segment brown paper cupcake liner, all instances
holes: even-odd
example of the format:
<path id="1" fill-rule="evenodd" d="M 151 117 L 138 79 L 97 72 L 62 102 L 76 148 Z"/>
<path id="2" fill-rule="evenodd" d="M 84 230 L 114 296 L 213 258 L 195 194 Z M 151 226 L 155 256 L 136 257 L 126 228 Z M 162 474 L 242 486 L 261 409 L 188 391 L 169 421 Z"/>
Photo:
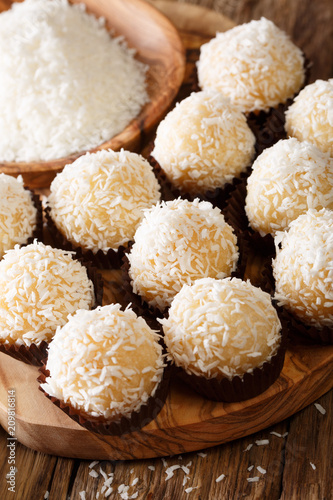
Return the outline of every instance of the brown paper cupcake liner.
<path id="1" fill-rule="evenodd" d="M 245 210 L 245 202 L 247 191 L 247 178 L 245 177 L 240 180 L 240 182 L 234 183 L 234 188 L 231 192 L 226 202 L 226 206 L 222 211 L 226 220 L 234 229 L 238 239 L 247 238 L 250 243 L 257 253 L 268 256 L 273 255 L 275 251 L 274 238 L 269 234 L 263 237 L 260 234 L 249 227 L 247 216 Z"/>
<path id="2" fill-rule="evenodd" d="M 27 364 L 37 366 L 42 366 L 47 358 L 47 352 L 48 342 L 43 341 L 38 345 L 33 343 L 28 347 L 25 345 L 10 344 L 0 343 L 0 351 L 8 355 L 17 360 L 22 361 Z"/>
<path id="3" fill-rule="evenodd" d="M 168 364 L 164 370 L 162 379 L 154 395 L 149 398 L 146 404 L 142 405 L 138 412 L 134 412 L 129 416 L 123 416 L 118 422 L 107 422 L 103 417 L 95 418 L 90 416 L 84 412 L 74 408 L 70 405 L 54 397 L 49 395 L 39 385 L 39 389 L 59 408 L 80 425 L 92 432 L 105 435 L 121 436 L 129 433 L 136 432 L 143 428 L 150 422 L 155 419 L 163 407 L 165 403 L 168 394 L 171 377 L 174 370 L 172 366 Z M 37 379 L 40 384 L 44 383 L 49 374 L 44 364 L 39 370 L 41 375 Z"/>
<path id="4" fill-rule="evenodd" d="M 314 343 L 318 344 L 329 345 L 333 345 L 333 329 L 326 326 L 321 329 L 314 326 L 309 325 L 305 324 L 298 318 L 285 308 L 283 308 L 283 312 L 284 316 L 289 323 L 289 329 L 291 333 L 291 340 L 294 341 L 296 340 L 304 342 L 305 339 L 311 339 Z"/>
<path id="5" fill-rule="evenodd" d="M 31 237 L 27 240 L 27 245 L 32 243 L 36 239 L 43 242 L 43 210 L 41 201 L 39 196 L 35 194 L 33 190 L 28 190 L 31 194 L 33 203 L 37 211 L 36 223 L 36 227 Z"/>
<path id="6" fill-rule="evenodd" d="M 16 359 L 35 366 L 42 366 L 45 362 L 47 358 L 47 352 L 48 344 L 46 341 L 42 341 L 39 345 L 33 343 L 29 346 L 6 343 L 0 343 L 0 351 Z M 102 276 L 98 273 L 96 268 L 88 261 L 80 257 L 79 261 L 86 267 L 88 278 L 93 282 L 95 299 L 95 303 L 93 309 L 102 305 L 103 297 L 103 281 Z"/>
<path id="7" fill-rule="evenodd" d="M 187 48 L 186 51 L 186 63 L 187 61 L 186 69 L 186 73 L 187 73 L 176 97 L 176 102 L 179 102 L 184 99 L 191 95 L 191 93 L 200 91 L 201 90 L 199 86 L 197 70 L 196 64 L 199 59 L 200 53 L 200 48 Z"/>
<path id="8" fill-rule="evenodd" d="M 236 376 L 232 379 L 224 378 L 218 381 L 216 378 L 208 379 L 203 376 L 190 375 L 184 369 L 179 369 L 178 373 L 178 377 L 200 395 L 210 400 L 224 402 L 238 402 L 253 398 L 259 395 L 268 389 L 277 379 L 282 371 L 285 355 L 287 345 L 288 333 L 287 327 L 281 317 L 282 327 L 282 332 L 280 345 L 276 353 L 269 361 L 264 363 L 260 368 L 256 368 L 250 373 L 245 373 L 242 377 Z"/>
<path id="9" fill-rule="evenodd" d="M 138 294 L 134 292 L 131 283 L 131 279 L 129 275 L 129 261 L 127 255 L 130 252 L 131 245 L 124 255 L 123 259 L 123 263 L 121 268 L 122 274 L 122 285 L 121 285 L 123 296 L 124 301 L 127 305 L 131 304 L 131 307 L 138 316 L 142 316 L 150 327 L 154 330 L 158 330 L 162 335 L 163 333 L 160 323 L 158 322 L 158 318 L 163 318 L 168 308 L 163 311 L 161 311 L 156 307 L 150 305 Z"/>
<path id="10" fill-rule="evenodd" d="M 202 201 L 209 201 L 214 207 L 218 207 L 222 211 L 226 205 L 228 199 L 234 188 L 235 183 L 247 178 L 250 174 L 252 168 L 248 166 L 245 171 L 241 173 L 239 177 L 235 177 L 231 182 L 226 183 L 223 187 L 205 191 L 204 193 L 199 193 L 193 194 L 182 191 L 174 186 L 168 178 L 160 165 L 153 156 L 149 155 L 148 160 L 152 166 L 156 177 L 161 187 L 161 196 L 162 200 L 167 201 L 176 199 L 180 197 L 187 200 L 192 201 L 197 198 Z M 154 149 L 151 145 L 150 150 Z"/>
<path id="11" fill-rule="evenodd" d="M 280 314 L 284 321 L 288 326 L 291 340 L 303 341 L 307 339 L 311 339 L 316 343 L 331 345 L 333 344 L 333 328 L 326 326 L 322 328 L 318 328 L 312 325 L 306 324 L 299 318 L 285 307 L 281 305 L 280 310 Z M 275 282 L 272 265 L 272 258 L 269 263 L 268 259 L 262 267 L 261 276 L 261 288 L 268 292 L 274 297 L 275 293 Z"/>
<path id="12" fill-rule="evenodd" d="M 119 269 L 121 265 L 124 252 L 126 247 L 121 245 L 117 251 L 110 249 L 105 253 L 101 250 L 99 250 L 95 253 L 90 250 L 83 250 L 83 248 L 79 246 L 75 246 L 65 238 L 61 232 L 59 231 L 50 214 L 51 209 L 48 205 L 45 210 L 45 214 L 50 241 L 52 246 L 66 250 L 75 252 L 78 258 L 84 257 L 83 258 L 90 261 L 99 269 Z"/>
<path id="13" fill-rule="evenodd" d="M 311 339 L 317 343 L 330 345 L 333 344 L 333 328 L 326 326 L 321 329 L 314 326 L 305 324 L 296 316 L 284 306 L 280 306 L 280 315 L 288 326 L 288 330 L 290 333 L 291 340 L 301 340 Z M 267 257 L 261 268 L 259 275 L 259 280 L 257 286 L 259 286 L 273 297 L 275 294 L 275 282 L 272 265 L 272 260 L 275 256 L 275 254 Z"/>

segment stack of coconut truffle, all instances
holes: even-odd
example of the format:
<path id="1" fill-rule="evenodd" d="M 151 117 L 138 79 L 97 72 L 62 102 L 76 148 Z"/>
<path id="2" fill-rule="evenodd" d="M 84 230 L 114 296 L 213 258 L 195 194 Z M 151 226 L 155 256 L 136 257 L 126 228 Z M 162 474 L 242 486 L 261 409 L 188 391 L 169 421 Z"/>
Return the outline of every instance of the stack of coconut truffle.
<path id="1" fill-rule="evenodd" d="M 303 53 L 271 22 L 263 18 L 219 34 L 202 48 L 197 67 L 200 88 L 175 106 L 158 126 L 151 155 L 152 164 L 139 155 L 125 151 L 102 151 L 82 156 L 58 174 L 51 186 L 46 213 L 48 226 L 55 248 L 36 241 L 25 247 L 12 246 L 26 242 L 34 231 L 35 209 L 25 206 L 15 215 L 10 201 L 4 203 L 1 231 L 5 234 L 0 267 L 0 338 L 3 346 L 15 344 L 31 353 L 31 346 L 46 342 L 48 347 L 41 387 L 50 398 L 91 430 L 122 433 L 139 428 L 156 415 L 163 405 L 168 385 L 169 364 L 177 368 L 177 375 L 204 397 L 221 401 L 239 401 L 257 396 L 274 383 L 283 368 L 285 345 L 284 318 L 276 302 L 303 325 L 303 330 L 318 340 L 332 341 L 333 313 L 333 81 L 318 81 L 301 89 L 305 80 L 305 65 Z M 270 256 L 275 282 L 269 294 L 245 280 L 239 265 L 244 241 L 255 241 L 255 251 L 262 251 L 257 234 L 275 237 L 276 255 Z M 129 300 L 125 310 L 118 304 L 96 305 L 98 281 L 92 282 L 77 255 L 89 258 L 95 267 L 123 267 L 124 284 L 123 297 Z M 256 138 L 249 125 L 249 118 L 265 112 L 268 121 L 277 107 L 292 102 L 286 113 L 286 137 L 267 148 L 256 158 Z M 246 219 L 246 227 L 239 227 L 224 216 L 231 209 Z M 234 193 L 241 185 L 245 186 L 245 196 L 241 202 Z M 172 199 L 166 200 L 161 196 L 167 183 Z M 151 315 L 158 319 L 159 331 L 151 327 Z M 22 219 L 22 210 L 25 214 L 24 228 L 18 229 L 16 221 Z M 15 206 L 24 201 L 20 194 Z"/>

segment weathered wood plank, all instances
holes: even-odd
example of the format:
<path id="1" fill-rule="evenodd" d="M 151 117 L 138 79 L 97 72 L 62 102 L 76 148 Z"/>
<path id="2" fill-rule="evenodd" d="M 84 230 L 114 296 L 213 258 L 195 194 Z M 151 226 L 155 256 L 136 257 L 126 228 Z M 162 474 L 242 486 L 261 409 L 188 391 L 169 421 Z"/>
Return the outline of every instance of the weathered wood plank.
<path id="1" fill-rule="evenodd" d="M 326 410 L 326 414 L 320 413 L 315 406 L 311 405 L 294 416 L 290 422 L 290 432 L 286 443 L 285 458 L 285 465 L 283 479 L 283 494 L 280 500 L 317 499 L 323 500 L 332 498 L 333 486 L 332 476 L 333 464 L 332 444 L 333 440 L 333 422 L 331 410 L 333 406 L 333 390 L 316 401 Z"/>

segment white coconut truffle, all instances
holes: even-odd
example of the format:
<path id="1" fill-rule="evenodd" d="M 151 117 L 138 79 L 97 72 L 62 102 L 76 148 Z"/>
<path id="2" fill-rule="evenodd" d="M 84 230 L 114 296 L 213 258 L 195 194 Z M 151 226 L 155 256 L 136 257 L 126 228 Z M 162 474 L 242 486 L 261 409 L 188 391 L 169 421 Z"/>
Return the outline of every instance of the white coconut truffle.
<path id="1" fill-rule="evenodd" d="M 291 223 L 289 232 L 280 233 L 275 237 L 277 254 L 273 262 L 273 271 L 276 284 L 276 297 L 283 306 L 305 323 L 320 328 L 327 326 L 332 328 L 333 324 L 333 211 L 326 209 L 318 211 L 311 209 Z"/>
<path id="2" fill-rule="evenodd" d="M 300 142 L 295 138 L 280 141 L 270 148 L 266 149 L 254 162 L 252 172 L 247 181 L 247 194 L 245 208 L 249 223 L 252 228 L 263 236 L 269 233 L 273 235 L 278 231 L 288 228 L 291 221 L 311 208 L 319 210 L 324 207 L 333 209 L 333 161 L 328 154 L 322 152 L 315 146 L 307 142 Z"/>
<path id="3" fill-rule="evenodd" d="M 142 296 L 146 302 L 161 309 L 169 306 L 173 298 L 180 289 L 184 283 L 190 284 L 197 279 L 205 277 L 223 278 L 230 275 L 235 269 L 238 258 L 237 240 L 230 225 L 227 224 L 221 211 L 207 202 L 200 202 L 197 198 L 192 202 L 180 198 L 175 200 L 158 204 L 146 212 L 143 220 L 135 234 L 135 242 L 128 256 L 130 266 L 129 272 L 134 292 Z"/>
<path id="4" fill-rule="evenodd" d="M 32 237 L 37 224 L 37 210 L 33 202 L 31 192 L 24 189 L 22 176 L 15 178 L 5 174 L 0 174 L 0 259 L 6 251 L 13 248 L 17 244 L 26 244 L 29 238 Z"/>
<path id="5" fill-rule="evenodd" d="M 51 208 L 51 216 L 59 231 L 76 247 L 80 246 L 85 250 L 92 250 L 95 254 L 100 248 L 105 254 L 110 248 L 117 251 L 119 246 L 127 244 L 133 237 L 136 229 L 143 215 L 143 209 L 150 207 L 160 199 L 159 185 L 155 177 L 151 166 L 143 157 L 137 154 L 122 150 L 118 152 L 102 150 L 96 153 L 88 153 L 80 157 L 74 162 L 66 166 L 63 171 L 56 176 L 50 187 L 51 192 L 48 200 Z"/>
<path id="6" fill-rule="evenodd" d="M 284 102 L 298 92 L 304 81 L 304 58 L 300 49 L 296 47 L 289 37 L 269 20 L 262 18 L 233 28 L 223 33 L 217 33 L 216 37 L 202 46 L 199 60 L 197 65 L 199 82 L 202 89 L 214 89 L 220 91 L 231 99 L 232 103 L 237 104 L 242 111 L 248 112 L 268 109 Z"/>
<path id="7" fill-rule="evenodd" d="M 121 310 L 119 304 L 112 304 L 89 311 L 80 310 L 74 315 L 69 317 L 68 321 L 62 328 L 58 328 L 49 349 L 46 368 L 50 373 L 42 387 L 46 393 L 61 400 L 76 409 L 80 409 L 86 416 L 103 417 L 109 421 L 116 421 L 139 410 L 155 392 L 161 381 L 165 364 L 162 354 L 162 348 L 158 342 L 159 337 L 147 324 L 143 318 L 137 316 L 131 309 Z"/>
<path id="8" fill-rule="evenodd" d="M 333 157 L 333 78 L 327 81 L 318 80 L 304 88 L 295 99 L 293 103 L 288 109 L 286 113 L 286 121 L 285 128 L 289 136 L 293 136 L 302 141 L 308 141 L 314 144 L 323 151 L 328 153 Z"/>
<path id="9" fill-rule="evenodd" d="M 182 192 L 196 194 L 220 188 L 240 175 L 250 163 L 254 153 L 255 137 L 247 124 L 245 116 L 236 108 L 220 93 L 212 91 L 194 93 L 176 105 L 160 123 L 158 127 L 152 155 L 160 165 L 171 183 Z"/>
<path id="10" fill-rule="evenodd" d="M 281 341 L 281 324 L 275 309 L 272 304 L 269 294 L 247 282 L 234 278 L 227 278 L 220 280 L 209 278 L 197 280 L 192 286 L 185 285 L 175 297 L 169 310 L 169 318 L 161 320 L 165 341 L 170 358 L 188 373 L 194 375 L 220 379 L 226 377 L 231 380 L 234 376 L 242 377 L 244 373 L 251 373 L 255 368 L 260 367 L 276 353 Z"/>
<path id="11" fill-rule="evenodd" d="M 21 248 L 17 246 L 13 249 L 7 251 L 0 263 L 0 343 L 23 345 L 28 347 L 33 343 L 38 345 L 43 341 L 49 342 L 52 338 L 58 325 L 64 325 L 68 315 L 73 313 L 78 309 L 90 309 L 95 303 L 93 284 L 87 275 L 86 268 L 69 253 L 35 241 L 34 243 Z"/>

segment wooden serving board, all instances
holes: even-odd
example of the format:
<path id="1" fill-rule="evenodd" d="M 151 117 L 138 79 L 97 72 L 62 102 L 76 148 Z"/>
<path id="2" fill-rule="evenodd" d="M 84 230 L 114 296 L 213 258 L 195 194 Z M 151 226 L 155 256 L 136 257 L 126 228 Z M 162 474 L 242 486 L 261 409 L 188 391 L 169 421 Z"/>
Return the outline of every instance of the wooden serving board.
<path id="1" fill-rule="evenodd" d="M 16 396 L 16 436 L 21 443 L 35 450 L 54 455 L 86 459 L 130 459 L 172 455 L 202 449 L 243 437 L 281 421 L 308 405 L 333 387 L 333 346 L 321 346 L 305 341 L 295 341 L 288 348 L 283 370 L 277 381 L 262 395 L 240 403 L 223 404 L 207 400 L 196 394 L 177 379 L 173 381 L 166 403 L 157 418 L 140 431 L 121 437 L 102 436 L 88 431 L 76 423 L 50 402 L 38 388 L 38 369 L 20 362 L 0 352 L 0 423 L 7 430 L 7 391 L 14 388 Z M 151 1 L 157 6 L 178 26 L 188 53 L 188 60 L 185 83 L 189 77 L 194 63 L 192 49 L 196 49 L 219 30 L 223 31 L 233 26 L 232 22 L 220 14 L 198 7 L 164 1 Z M 105 286 L 104 304 L 121 299 L 119 271 L 103 271 Z M 245 277 L 255 277 L 262 262 L 254 255 L 249 258 Z"/>
<path id="2" fill-rule="evenodd" d="M 333 385 L 333 346 L 319 346 L 303 342 L 291 345 L 288 350 L 282 373 L 276 382 L 262 395 L 243 402 L 230 404 L 213 402 L 200 397 L 177 379 L 173 381 L 166 403 L 157 418 L 140 431 L 121 437 L 102 436 L 88 431 L 72 420 L 49 400 L 38 388 L 38 368 L 27 365 L 0 352 L 0 424 L 7 429 L 7 396 L 9 390 L 14 389 L 16 401 L 16 435 L 19 441 L 30 448 L 46 453 L 74 458 L 95 459 L 132 459 L 171 455 L 205 448 L 246 436 L 280 421 L 295 413 L 328 391 Z M 121 301 L 120 280 L 120 271 L 103 271 L 105 286 L 104 302 Z M 247 269 L 248 278 L 258 270 L 258 263 L 254 257 L 249 262 Z"/>

